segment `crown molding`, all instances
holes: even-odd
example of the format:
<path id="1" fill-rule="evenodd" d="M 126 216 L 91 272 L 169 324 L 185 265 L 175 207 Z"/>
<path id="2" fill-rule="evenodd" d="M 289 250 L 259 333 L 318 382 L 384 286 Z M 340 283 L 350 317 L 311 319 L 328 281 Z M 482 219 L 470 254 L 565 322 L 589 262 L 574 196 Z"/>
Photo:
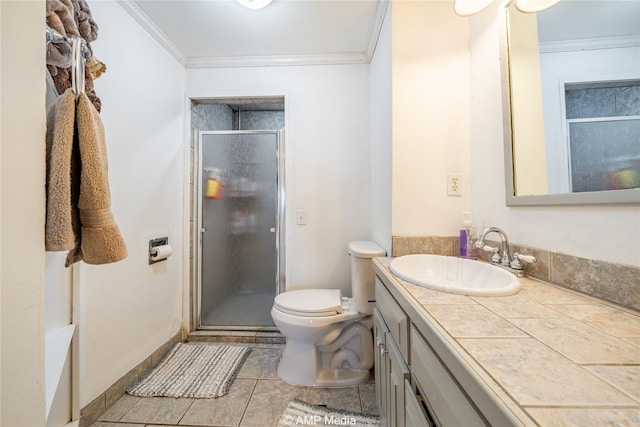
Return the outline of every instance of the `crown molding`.
<path id="1" fill-rule="evenodd" d="M 640 36 L 624 36 L 622 37 L 611 37 L 584 39 L 553 42 L 546 42 L 540 43 L 540 53 L 549 53 L 575 51 L 587 50 L 606 49 L 640 46 Z"/>
<path id="2" fill-rule="evenodd" d="M 186 68 L 218 68 L 241 67 L 258 67 L 281 66 L 333 65 L 358 64 L 365 64 L 369 62 L 366 53 L 350 53 L 346 54 L 303 55 L 271 56 L 252 56 L 230 57 L 214 57 L 188 58 L 185 64 Z"/>
<path id="3" fill-rule="evenodd" d="M 182 50 L 175 45 L 163 31 L 148 17 L 144 11 L 131 0 L 116 0 L 117 3 L 132 17 L 173 57 L 181 64 L 184 66 L 187 62 L 187 58 Z"/>
<path id="4" fill-rule="evenodd" d="M 389 7 L 390 0 L 380 0 L 378 2 L 375 14 L 375 19 L 370 38 L 367 50 L 367 59 L 370 64 L 374 56 L 377 45 L 383 25 L 385 17 Z"/>
<path id="5" fill-rule="evenodd" d="M 261 56 L 221 57 L 187 57 L 181 49 L 177 47 L 165 33 L 152 21 L 140 7 L 131 0 L 115 0 L 118 4 L 173 57 L 181 64 L 187 68 L 214 68 L 247 67 L 290 66 L 363 64 L 370 63 L 374 55 L 383 24 L 390 2 L 389 0 L 382 0 L 378 1 L 375 20 L 372 28 L 371 35 L 366 52 L 360 52 L 337 54 L 305 55 Z"/>

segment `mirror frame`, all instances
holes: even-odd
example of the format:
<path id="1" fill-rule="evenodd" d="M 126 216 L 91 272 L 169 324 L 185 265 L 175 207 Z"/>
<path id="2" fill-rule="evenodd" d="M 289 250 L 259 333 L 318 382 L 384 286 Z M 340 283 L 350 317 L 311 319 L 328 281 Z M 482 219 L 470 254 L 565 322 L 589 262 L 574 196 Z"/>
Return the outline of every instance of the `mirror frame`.
<path id="1" fill-rule="evenodd" d="M 500 56 L 503 124 L 504 148 L 505 192 L 506 206 L 588 205 L 602 205 L 631 204 L 640 205 L 640 188 L 589 192 L 563 193 L 540 195 L 517 195 L 514 180 L 514 173 L 512 129 L 511 86 L 511 74 L 509 50 L 508 15 L 508 7 L 510 2 L 506 2 L 498 9 L 500 48 Z"/>

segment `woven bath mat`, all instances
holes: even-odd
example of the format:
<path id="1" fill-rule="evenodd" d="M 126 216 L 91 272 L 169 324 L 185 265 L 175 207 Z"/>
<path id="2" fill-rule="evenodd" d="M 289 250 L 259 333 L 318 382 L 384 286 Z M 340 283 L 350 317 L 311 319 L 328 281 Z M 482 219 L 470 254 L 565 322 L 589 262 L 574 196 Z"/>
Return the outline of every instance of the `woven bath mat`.
<path id="1" fill-rule="evenodd" d="M 211 398 L 223 396 L 227 393 L 241 366 L 251 351 L 250 347 L 224 345 L 190 344 L 178 343 L 172 348 L 159 365 L 138 383 L 127 390 L 128 394 L 143 397 L 168 397 Z"/>
<path id="2" fill-rule="evenodd" d="M 360 427 L 376 427 L 381 426 L 381 419 L 376 415 L 333 409 L 322 406 L 314 405 L 307 403 L 297 399 L 293 399 L 280 417 L 278 427 L 289 426 L 304 425 L 325 426 L 346 425 Z"/>

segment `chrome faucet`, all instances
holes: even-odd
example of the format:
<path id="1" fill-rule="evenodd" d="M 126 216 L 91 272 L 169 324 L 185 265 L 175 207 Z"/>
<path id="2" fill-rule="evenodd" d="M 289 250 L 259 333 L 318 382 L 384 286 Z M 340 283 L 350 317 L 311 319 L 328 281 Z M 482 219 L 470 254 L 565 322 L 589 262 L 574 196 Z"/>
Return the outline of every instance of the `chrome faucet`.
<path id="1" fill-rule="evenodd" d="M 497 227 L 491 227 L 489 228 L 485 228 L 476 243 L 476 247 L 485 250 L 494 250 L 494 254 L 491 260 L 495 263 L 499 263 L 506 266 L 509 266 L 511 261 L 509 253 L 509 243 L 508 238 L 505 232 L 501 229 Z M 502 254 L 501 258 L 497 250 L 497 249 L 489 247 L 485 249 L 485 245 L 484 240 L 487 234 L 492 232 L 496 232 L 500 237 L 502 242 L 502 248 L 501 246 Z"/>
<path id="2" fill-rule="evenodd" d="M 501 229 L 497 227 L 491 227 L 483 230 L 483 231 L 476 243 L 477 248 L 487 251 L 493 251 L 493 255 L 491 258 L 491 262 L 500 266 L 510 271 L 520 277 L 525 277 L 525 264 L 538 262 L 534 256 L 515 253 L 512 260 L 509 251 L 509 242 L 506 233 Z M 502 255 L 500 255 L 500 249 L 486 245 L 484 241 L 487 235 L 492 232 L 497 233 L 501 239 L 501 247 Z"/>

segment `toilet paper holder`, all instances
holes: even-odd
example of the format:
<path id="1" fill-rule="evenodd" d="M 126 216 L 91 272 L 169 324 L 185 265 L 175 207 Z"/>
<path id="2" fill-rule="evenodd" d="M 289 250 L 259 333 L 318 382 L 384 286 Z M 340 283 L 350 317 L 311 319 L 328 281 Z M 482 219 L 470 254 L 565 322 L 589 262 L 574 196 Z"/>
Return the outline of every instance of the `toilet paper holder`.
<path id="1" fill-rule="evenodd" d="M 161 246 L 168 245 L 168 237 L 159 238 L 153 239 L 149 241 L 149 265 L 168 260 L 167 258 L 157 259 L 152 259 L 157 253 L 157 249 L 154 248 Z"/>

